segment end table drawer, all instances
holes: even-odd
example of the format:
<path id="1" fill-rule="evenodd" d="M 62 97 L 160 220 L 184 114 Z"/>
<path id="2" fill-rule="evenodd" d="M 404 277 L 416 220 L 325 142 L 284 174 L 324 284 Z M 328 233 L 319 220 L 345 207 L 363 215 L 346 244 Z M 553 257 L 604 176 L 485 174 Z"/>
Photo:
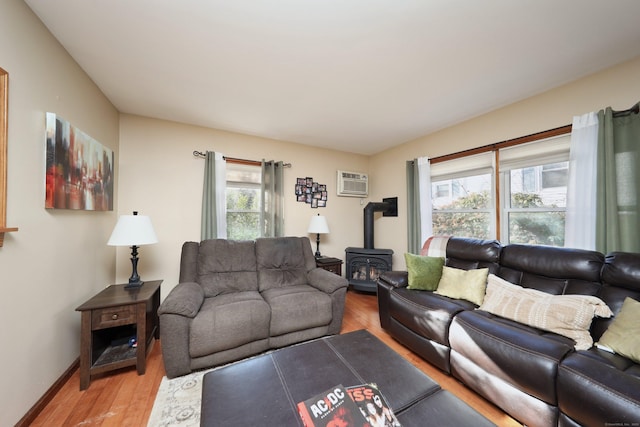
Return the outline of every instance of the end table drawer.
<path id="1" fill-rule="evenodd" d="M 92 330 L 107 328 L 123 325 L 131 324 L 136 322 L 136 305 L 128 305 L 116 307 L 92 310 Z"/>

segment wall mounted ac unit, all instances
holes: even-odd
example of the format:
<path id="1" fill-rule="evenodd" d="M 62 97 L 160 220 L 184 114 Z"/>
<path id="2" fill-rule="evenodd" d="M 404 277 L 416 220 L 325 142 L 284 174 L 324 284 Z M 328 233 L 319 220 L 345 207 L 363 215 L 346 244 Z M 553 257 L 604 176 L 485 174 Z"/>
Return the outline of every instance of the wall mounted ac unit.
<path id="1" fill-rule="evenodd" d="M 337 196 L 362 197 L 368 197 L 368 178 L 367 174 L 355 172 L 343 171 L 337 170 Z"/>

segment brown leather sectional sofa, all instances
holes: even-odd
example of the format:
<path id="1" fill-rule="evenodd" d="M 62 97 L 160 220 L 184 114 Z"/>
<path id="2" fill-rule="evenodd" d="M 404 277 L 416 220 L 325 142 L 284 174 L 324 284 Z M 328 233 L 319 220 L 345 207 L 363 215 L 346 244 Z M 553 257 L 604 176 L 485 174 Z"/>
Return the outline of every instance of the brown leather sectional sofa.
<path id="1" fill-rule="evenodd" d="M 447 298 L 429 291 L 407 290 L 408 272 L 393 271 L 382 274 L 378 282 L 378 298 L 381 326 L 400 342 L 440 369 L 452 375 L 527 426 L 580 426 L 633 425 L 640 422 L 640 365 L 622 356 L 593 347 L 587 350 L 575 350 L 573 339 L 532 327 L 479 310 L 472 302 Z M 446 251 L 446 265 L 467 270 L 486 267 L 492 273 L 512 283 L 552 294 L 576 294 L 597 296 L 605 302 L 615 315 L 619 312 L 626 296 L 640 301 L 640 254 L 618 252 L 605 255 L 595 251 L 528 245 L 502 245 L 498 242 L 453 237 L 449 240 Z M 589 331 L 596 343 L 615 317 L 607 319 L 594 318 Z"/>

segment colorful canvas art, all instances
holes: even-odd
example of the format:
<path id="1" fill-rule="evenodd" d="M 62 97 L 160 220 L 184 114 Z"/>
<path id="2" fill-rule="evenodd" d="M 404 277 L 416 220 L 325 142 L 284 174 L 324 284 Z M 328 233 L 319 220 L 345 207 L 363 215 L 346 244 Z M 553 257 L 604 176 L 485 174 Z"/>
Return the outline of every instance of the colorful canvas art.
<path id="1" fill-rule="evenodd" d="M 113 210 L 114 160 L 114 152 L 110 150 L 88 135 L 53 113 L 46 113 L 46 197 L 45 208 L 108 211 Z"/>

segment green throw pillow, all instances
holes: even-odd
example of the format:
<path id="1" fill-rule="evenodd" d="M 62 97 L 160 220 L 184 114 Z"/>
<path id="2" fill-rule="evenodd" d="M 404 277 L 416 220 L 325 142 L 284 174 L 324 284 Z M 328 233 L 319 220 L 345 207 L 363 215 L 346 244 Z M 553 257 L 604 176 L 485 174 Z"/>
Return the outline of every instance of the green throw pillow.
<path id="1" fill-rule="evenodd" d="M 435 293 L 455 299 L 461 299 L 469 301 L 479 306 L 483 302 L 487 285 L 488 268 L 465 270 L 444 266 L 439 284 Z"/>
<path id="2" fill-rule="evenodd" d="M 628 297 L 624 301 L 621 310 L 599 340 L 598 345 L 607 347 L 615 352 L 640 364 L 640 302 Z"/>
<path id="3" fill-rule="evenodd" d="M 444 263 L 444 257 L 435 257 L 421 256 L 408 253 L 405 253 L 405 260 L 408 272 L 408 289 L 419 290 L 428 290 L 432 291 L 436 289 L 440 280 Z"/>

